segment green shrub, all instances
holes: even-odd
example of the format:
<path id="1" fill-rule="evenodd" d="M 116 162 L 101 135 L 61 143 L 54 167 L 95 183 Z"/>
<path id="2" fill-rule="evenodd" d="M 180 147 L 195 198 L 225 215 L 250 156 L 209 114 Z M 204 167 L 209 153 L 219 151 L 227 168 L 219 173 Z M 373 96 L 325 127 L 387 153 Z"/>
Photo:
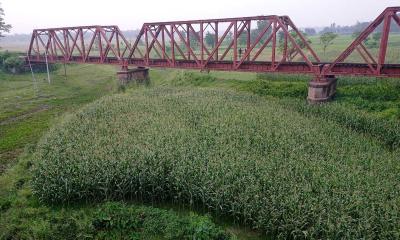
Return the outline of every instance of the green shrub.
<path id="1" fill-rule="evenodd" d="M 18 56 L 12 56 L 7 58 L 6 58 L 4 62 L 4 68 L 8 71 L 15 74 L 15 73 L 19 73 L 24 71 L 24 63 L 25 65 L 24 59 Z"/>
<path id="2" fill-rule="evenodd" d="M 207 73 L 197 73 L 193 72 L 183 71 L 171 82 L 175 86 L 207 86 L 216 81 L 215 77 Z"/>
<path id="3" fill-rule="evenodd" d="M 342 239 L 397 239 L 400 234 L 400 186 L 398 182 L 400 175 L 399 151 L 388 151 L 377 142 L 329 120 L 305 116 L 272 101 L 266 101 L 257 96 L 218 90 L 184 90 L 156 89 L 104 98 L 67 117 L 64 122 L 49 132 L 40 142 L 35 155 L 32 185 L 36 196 L 47 202 L 71 202 L 79 200 L 91 200 L 135 198 L 145 201 L 158 202 L 170 201 L 204 206 L 216 213 L 228 215 L 239 219 L 277 238 Z"/>
<path id="4" fill-rule="evenodd" d="M 0 52 L 0 66 L 3 66 L 4 65 L 4 61 L 8 58 L 12 56 L 12 54 L 8 51 L 4 51 L 6 52 Z"/>
<path id="5" fill-rule="evenodd" d="M 306 98 L 307 94 L 307 83 L 299 82 L 289 82 L 291 81 L 283 82 L 269 81 L 261 80 L 257 80 L 252 82 L 251 82 L 249 87 L 250 91 L 258 95 L 263 96 L 270 96 L 282 98 L 287 97 L 302 98 Z"/>
<path id="6" fill-rule="evenodd" d="M 118 203 L 105 203 L 95 214 L 92 221 L 92 225 L 95 230 L 97 239 L 146 239 L 150 237 L 162 236 L 165 239 L 169 239 L 173 240 L 178 239 L 218 240 L 227 240 L 232 238 L 229 235 L 215 225 L 211 220 L 209 216 L 199 216 L 195 214 L 188 216 L 180 216 L 171 211 L 163 210 L 155 208 L 143 207 L 130 207 L 124 204 Z"/>
<path id="7" fill-rule="evenodd" d="M 288 74 L 270 73 L 258 73 L 257 76 L 257 80 L 279 81 L 299 82 L 302 82 L 307 83 L 311 80 L 312 76 L 308 75 L 300 74 Z"/>
<path id="8" fill-rule="evenodd" d="M 215 224 L 212 220 L 210 216 L 205 215 L 189 214 L 179 214 L 171 210 L 166 210 L 157 208 L 114 202 L 108 202 L 90 207 L 86 206 L 66 208 L 48 208 L 44 207 L 32 208 L 26 208 L 19 213 L 14 213 L 12 220 L 3 225 L 0 225 L 0 239 L 102 239 L 169 239 L 173 240 L 178 239 L 223 240 L 233 239 L 233 237 Z"/>

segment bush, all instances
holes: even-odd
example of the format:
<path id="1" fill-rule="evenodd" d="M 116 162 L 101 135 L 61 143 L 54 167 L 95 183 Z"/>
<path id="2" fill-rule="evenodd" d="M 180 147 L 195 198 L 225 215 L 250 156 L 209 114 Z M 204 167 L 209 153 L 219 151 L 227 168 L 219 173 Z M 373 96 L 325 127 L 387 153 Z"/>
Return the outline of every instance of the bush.
<path id="1" fill-rule="evenodd" d="M 305 98 L 307 95 L 307 84 L 302 82 L 282 82 L 259 80 L 251 82 L 249 87 L 250 91 L 258 95 L 263 96 L 270 96 L 282 98 L 286 97 L 299 98 Z"/>
<path id="2" fill-rule="evenodd" d="M 271 73 L 258 73 L 257 76 L 257 80 L 279 81 L 302 82 L 307 83 L 311 80 L 312 76 L 308 75 L 300 74 L 289 74 Z"/>
<path id="3" fill-rule="evenodd" d="M 8 51 L 4 51 L 6 52 L 0 52 L 0 65 L 2 66 L 4 65 L 4 61 L 8 58 L 12 56 L 12 54 Z"/>
<path id="4" fill-rule="evenodd" d="M 233 239 L 233 237 L 215 224 L 210 217 L 206 215 L 188 214 L 177 213 L 171 210 L 167 210 L 151 207 L 141 206 L 115 202 L 108 202 L 90 207 L 52 208 L 41 207 L 39 208 L 26 208 L 19 213 L 14 213 L 12 220 L 0 226 L 0 239 L 102 239 L 169 239 L 173 240 L 180 239 L 217 240 L 224 240 Z"/>
<path id="5" fill-rule="evenodd" d="M 6 51 L 0 53 L 0 67 L 5 71 L 10 73 L 17 74 L 22 73 L 26 71 L 30 71 L 30 69 L 25 67 L 25 56 L 17 53 L 13 53 Z M 43 73 L 47 72 L 47 68 L 46 64 L 33 64 L 32 66 L 32 70 L 36 73 Z M 60 68 L 60 64 L 49 63 L 49 71 L 54 71 Z"/>
<path id="6" fill-rule="evenodd" d="M 23 72 L 24 70 L 24 63 L 25 65 L 24 59 L 18 56 L 13 56 L 6 58 L 4 62 L 4 68 L 8 71 L 14 74 Z"/>
<path id="7" fill-rule="evenodd" d="M 71 202 L 84 199 L 88 201 L 92 200 L 134 198 L 154 202 L 170 201 L 204 206 L 216 213 L 232 216 L 277 238 L 342 239 L 394 239 L 400 236 L 399 186 L 400 170 L 399 151 L 390 152 L 375 141 L 332 122 L 328 119 L 308 118 L 279 104 L 252 95 L 216 90 L 186 90 L 154 89 L 132 94 L 107 97 L 66 118 L 64 122 L 52 130 L 41 141 L 35 154 L 33 184 L 34 193 L 40 200 L 48 202 Z"/>
<path id="8" fill-rule="evenodd" d="M 195 214 L 188 216 L 180 216 L 171 211 L 163 210 L 155 208 L 145 207 L 130 207 L 124 204 L 118 203 L 105 203 L 95 214 L 92 221 L 92 225 L 96 233 L 96 239 L 146 239 L 157 236 L 161 236 L 165 239 L 169 239 L 173 240 L 178 239 L 218 240 L 227 240 L 232 238 L 213 223 L 209 216 L 199 216 Z"/>
<path id="9" fill-rule="evenodd" d="M 215 82 L 216 78 L 207 73 L 197 73 L 185 71 L 182 71 L 171 83 L 175 86 L 207 86 L 211 83 Z"/>

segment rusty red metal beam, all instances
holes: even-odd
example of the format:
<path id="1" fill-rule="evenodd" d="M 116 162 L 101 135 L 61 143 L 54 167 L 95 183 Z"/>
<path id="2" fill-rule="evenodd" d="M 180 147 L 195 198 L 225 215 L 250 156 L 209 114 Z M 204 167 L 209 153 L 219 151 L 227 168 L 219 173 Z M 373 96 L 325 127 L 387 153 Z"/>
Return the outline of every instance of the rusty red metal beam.
<path id="1" fill-rule="evenodd" d="M 400 7 L 392 7 L 387 9 L 363 31 L 357 39 L 332 63 L 321 63 L 320 59 L 302 34 L 288 16 L 261 16 L 233 18 L 145 23 L 133 44 L 129 43 L 117 26 L 85 26 L 42 29 L 35 29 L 32 34 L 27 58 L 32 62 L 44 63 L 46 53 L 50 62 L 113 64 L 122 66 L 133 65 L 144 67 L 157 67 L 225 71 L 264 72 L 275 72 L 313 74 L 317 76 L 340 75 L 353 75 L 391 77 L 400 77 L 400 64 L 386 64 L 386 57 L 391 23 L 395 21 L 400 27 L 400 19 L 398 15 Z M 377 59 L 362 42 L 383 23 L 383 29 Z M 348 57 L 356 51 L 364 62 L 360 63 L 351 63 L 347 62 Z M 264 21 L 263 29 L 256 28 L 258 21 Z M 208 44 L 211 38 L 214 44 Z"/>
<path id="2" fill-rule="evenodd" d="M 354 51 L 358 52 L 364 61 L 365 64 L 359 64 L 360 68 L 355 75 L 377 76 L 384 77 L 400 77 L 397 65 L 390 65 L 386 64 L 386 57 L 388 46 L 388 42 L 390 31 L 391 22 L 393 21 L 400 25 L 399 19 L 397 15 L 400 11 L 400 7 L 389 7 L 378 16 L 351 44 L 336 60 L 324 67 L 322 74 L 331 75 L 351 74 L 355 72 L 354 65 L 350 68 L 344 67 L 347 65 L 346 60 Z M 372 53 L 365 47 L 363 43 L 382 23 L 383 25 L 381 39 L 379 47 L 379 52 L 377 60 L 374 58 Z"/>

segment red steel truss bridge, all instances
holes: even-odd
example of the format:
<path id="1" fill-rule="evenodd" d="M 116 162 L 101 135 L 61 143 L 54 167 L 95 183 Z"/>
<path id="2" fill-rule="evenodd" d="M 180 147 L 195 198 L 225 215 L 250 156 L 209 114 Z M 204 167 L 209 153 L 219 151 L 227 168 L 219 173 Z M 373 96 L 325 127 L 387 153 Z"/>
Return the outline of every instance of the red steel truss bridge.
<path id="1" fill-rule="evenodd" d="M 332 62 L 322 62 L 305 37 L 288 16 L 263 16 L 236 18 L 183 21 L 144 23 L 136 39 L 128 40 L 117 26 L 85 26 L 61 28 L 39 29 L 33 30 L 27 58 L 31 63 L 41 63 L 50 62 L 111 64 L 118 65 L 127 70 L 129 65 L 140 67 L 149 67 L 209 70 L 255 72 L 267 72 L 309 74 L 314 76 L 311 88 L 315 88 L 317 92 L 309 92 L 309 99 L 319 99 L 326 100 L 334 95 L 336 87 L 335 75 L 352 75 L 386 77 L 400 77 L 400 62 L 387 62 L 387 55 L 389 51 L 389 37 L 392 26 L 400 27 L 400 7 L 389 7 L 381 14 Z M 369 49 L 366 45 L 367 40 L 379 27 L 381 35 L 378 46 L 374 49 Z"/>

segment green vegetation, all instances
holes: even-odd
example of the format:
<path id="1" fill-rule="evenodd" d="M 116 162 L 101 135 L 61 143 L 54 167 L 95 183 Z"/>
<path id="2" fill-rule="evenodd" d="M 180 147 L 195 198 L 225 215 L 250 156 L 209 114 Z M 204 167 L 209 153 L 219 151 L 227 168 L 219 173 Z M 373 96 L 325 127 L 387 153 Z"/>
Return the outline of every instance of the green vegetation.
<path id="1" fill-rule="evenodd" d="M 1 6 L 0 8 L 0 37 L 4 37 L 3 33 L 9 33 L 12 27 L 10 24 L 6 24 L 4 18 L 5 15 L 4 10 Z"/>
<path id="2" fill-rule="evenodd" d="M 47 130 L 51 122 L 66 111 L 74 110 L 83 104 L 87 103 L 107 94 L 111 94 L 116 89 L 114 67 L 106 66 L 84 66 L 72 65 L 67 68 L 68 77 L 65 80 L 63 68 L 52 73 L 52 84 L 48 84 L 46 74 L 40 73 L 35 75 L 37 81 L 33 81 L 30 74 L 12 75 L 0 72 L 0 148 L 0 173 L 5 169 L 9 163 L 13 163 L 15 159 L 27 144 L 36 143 L 44 131 Z"/>
<path id="3" fill-rule="evenodd" d="M 247 85 L 248 89 L 254 93 L 264 96 L 271 96 L 281 99 L 280 104 L 294 111 L 299 112 L 307 116 L 314 116 L 325 120 L 334 121 L 340 125 L 375 138 L 391 149 L 397 149 L 400 145 L 400 81 L 396 79 L 372 79 L 347 78 L 343 77 L 339 79 L 338 93 L 334 102 L 325 105 L 317 106 L 311 106 L 304 103 L 304 99 L 307 94 L 307 86 L 308 78 L 304 76 L 275 76 L 268 74 L 258 75 L 258 80 Z"/>
<path id="4" fill-rule="evenodd" d="M 311 36 L 308 38 L 312 41 L 311 46 L 323 62 L 332 62 L 354 41 L 354 37 L 350 34 L 348 35 L 340 35 L 332 41 L 331 47 L 327 48 L 325 55 L 324 53 L 323 44 L 321 44 L 319 35 Z M 389 41 L 387 54 L 386 59 L 386 63 L 399 64 L 400 54 L 400 33 L 391 33 L 389 37 Z M 378 51 L 376 39 L 379 36 L 374 34 L 369 38 L 367 45 L 368 49 L 374 57 L 378 56 Z M 347 62 L 365 62 L 356 50 L 353 54 L 351 54 L 347 60 Z"/>
<path id="5" fill-rule="evenodd" d="M 20 58 L 19 54 L 13 53 L 11 53 L 7 51 L 0 53 L 0 68 L 4 71 L 15 74 L 24 72 L 24 60 Z"/>
<path id="6" fill-rule="evenodd" d="M 320 43 L 322 44 L 324 52 L 324 54 L 326 54 L 326 50 L 328 46 L 333 44 L 333 40 L 338 37 L 338 35 L 332 32 L 326 32 L 320 36 Z"/>
<path id="7" fill-rule="evenodd" d="M 92 222 L 95 218 L 94 213 L 98 210 L 105 211 L 101 203 L 70 205 L 47 205 L 40 203 L 36 197 L 32 195 L 31 178 L 32 153 L 37 142 L 48 128 L 59 121 L 63 113 L 76 111 L 83 105 L 96 99 L 116 92 L 115 68 L 111 66 L 85 65 L 67 65 L 67 79 L 62 68 L 51 73 L 52 83 L 48 84 L 46 74 L 42 73 L 35 74 L 36 84 L 32 79 L 30 74 L 14 75 L 0 73 L 0 137 L 0 157 L 1 161 L 0 184 L 0 239 L 7 239 L 12 237 L 16 239 L 40 239 L 53 237 L 60 239 L 64 239 L 77 233 L 77 236 L 86 236 L 98 239 L 108 239 L 117 238 L 110 235 L 125 231 L 122 226 L 110 229 L 110 233 L 102 233 L 93 229 Z M 182 218 L 183 222 L 172 221 L 166 228 L 170 230 L 155 235 L 154 239 L 167 239 L 174 232 L 178 233 L 182 230 L 189 231 L 190 226 L 194 226 L 204 220 L 204 232 L 198 234 L 217 233 L 217 229 L 208 224 L 206 219 L 211 219 L 202 215 L 191 217 L 187 209 L 179 210 L 175 215 L 169 212 L 164 215 L 163 210 L 155 208 L 149 208 L 147 212 L 161 211 L 157 219 L 162 217 L 181 218 L 183 214 L 190 217 Z M 258 234 L 244 229 L 236 224 L 227 224 L 224 228 L 227 232 L 231 232 L 240 239 L 258 239 Z M 140 239 L 152 239 L 149 234 L 151 230 L 147 225 L 137 233 Z M 127 203 L 123 211 L 140 208 L 141 204 Z M 67 235 L 63 235 L 58 229 L 63 227 L 63 221 L 74 227 L 63 232 Z M 170 207 L 159 205 L 160 209 L 170 209 Z M 190 225 L 186 228 L 180 223 L 185 224 L 185 220 Z M 219 239 L 217 238 L 203 238 L 198 239 Z M 71 231 L 70 235 L 65 233 Z"/>
<path id="8" fill-rule="evenodd" d="M 17 212 L 22 219 L 20 225 L 8 224 L 0 235 L 0 239 L 111 239 L 197 239 L 201 240 L 214 239 L 222 240 L 232 239 L 232 237 L 214 224 L 208 216 L 202 216 L 192 213 L 189 215 L 178 214 L 172 210 L 168 211 L 150 207 L 130 205 L 115 202 L 101 204 L 84 209 L 80 208 L 66 208 L 56 213 L 45 207 L 25 209 L 27 212 Z M 41 215 L 33 224 L 27 221 L 32 215 Z M 15 218 L 14 222 L 19 222 Z"/>
<path id="9" fill-rule="evenodd" d="M 35 195 L 45 202 L 73 202 L 77 200 L 132 199 L 156 202 L 168 201 L 203 206 L 216 213 L 229 215 L 279 238 L 394 238 L 399 235 L 399 199 L 397 181 L 399 177 L 398 151 L 390 152 L 378 143 L 332 121 L 309 117 L 285 109 L 279 104 L 251 95 L 220 90 L 161 89 L 133 91 L 129 94 L 108 97 L 87 106 L 77 113 L 67 116 L 62 123 L 48 133 L 39 144 L 35 155 L 33 185 Z"/>
<path id="10" fill-rule="evenodd" d="M 182 196 L 181 200 L 140 197 L 138 203 L 129 201 L 117 207 L 112 207 L 113 211 L 135 211 L 145 204 L 149 209 L 144 211 L 155 211 L 172 218 L 184 216 L 190 226 L 196 223 L 196 219 L 211 218 L 198 214 L 210 211 L 217 215 L 229 215 L 228 221 L 222 216 L 222 224 L 214 214 L 212 218 L 225 231 L 240 239 L 265 239 L 259 233 L 244 229 L 242 225 L 259 226 L 274 237 L 288 234 L 282 229 L 288 229 L 309 218 L 314 225 L 317 221 L 339 224 L 349 221 L 360 226 L 341 225 L 350 236 L 358 230 L 362 237 L 388 238 L 398 233 L 390 230 L 393 226 L 398 228 L 399 199 L 391 195 L 397 188 L 398 170 L 400 115 L 399 79 L 340 78 L 336 102 L 320 106 L 307 106 L 306 101 L 308 76 L 222 72 L 200 73 L 195 71 L 163 70 L 152 69 L 151 74 L 152 85 L 149 90 L 134 85 L 127 87 L 126 94 L 114 96 L 118 100 L 143 99 L 153 91 L 163 92 L 170 88 L 171 99 L 177 93 L 199 93 L 195 101 L 201 101 L 204 92 L 221 93 L 218 97 L 235 98 L 232 102 L 243 107 L 242 99 L 251 99 L 257 103 L 247 111 L 256 108 L 272 115 L 266 110 L 276 108 L 284 120 L 278 126 L 297 120 L 308 124 L 297 129 L 287 128 L 294 145 L 286 147 L 289 157 L 302 150 L 304 160 L 294 163 L 289 161 L 280 166 L 277 155 L 274 164 L 282 169 L 275 174 L 293 173 L 296 178 L 311 179 L 310 189 L 325 189 L 319 192 L 300 192 L 294 195 L 300 186 L 307 186 L 303 179 L 294 189 L 288 191 L 284 188 L 294 184 L 292 179 L 285 185 L 275 185 L 271 192 L 276 191 L 288 192 L 287 196 L 277 195 L 276 201 L 269 203 L 285 211 L 280 221 L 291 219 L 297 223 L 289 224 L 271 223 L 262 225 L 261 223 L 251 224 L 252 220 L 244 221 L 252 213 L 236 214 L 222 210 L 203 208 L 202 200 L 193 199 L 191 207 L 188 195 Z M 67 65 L 67 80 L 62 67 L 52 73 L 52 83 L 48 85 L 45 73 L 37 73 L 35 85 L 30 74 L 14 75 L 0 73 L 0 148 L 1 170 L 0 181 L 0 239 L 13 236 L 17 239 L 45 238 L 53 235 L 60 239 L 67 238 L 68 234 L 55 233 L 61 222 L 71 223 L 72 232 L 95 238 L 116 238 L 118 230 L 112 229 L 107 233 L 93 230 L 93 221 L 99 218 L 96 214 L 118 203 L 84 202 L 77 204 L 43 204 L 32 192 L 31 184 L 33 159 L 32 155 L 36 150 L 36 143 L 49 128 L 62 120 L 66 125 L 81 107 L 103 96 L 117 92 L 114 67 L 93 65 Z M 327 209 L 349 214 L 339 219 L 328 218 L 325 211 L 320 219 L 314 219 L 317 208 L 307 215 L 298 213 L 301 218 L 295 218 L 294 205 L 287 205 L 289 196 L 314 196 L 299 203 L 314 204 L 324 210 L 325 202 L 317 203 L 312 201 L 318 196 L 324 198 L 330 190 L 334 198 L 328 200 Z M 189 115 L 182 115 L 182 120 L 200 124 L 203 116 L 198 117 L 198 112 L 203 113 L 211 107 L 207 106 Z M 139 234 L 139 238 L 151 238 L 151 228 L 144 227 Z M 221 128 L 225 131 L 234 131 L 242 127 L 251 128 L 252 119 L 247 125 L 238 124 L 229 129 Z M 304 163 L 309 168 L 308 174 L 301 175 L 299 164 Z M 181 228 L 173 222 L 167 227 L 177 233 Z M 327 145 L 336 139 L 334 143 L 324 147 L 325 151 L 318 154 L 316 146 Z M 163 232 L 153 238 L 158 239 L 168 238 L 168 232 Z M 246 159 L 244 153 L 228 160 Z M 146 153 L 151 144 L 138 146 Z M 344 42 L 348 37 L 339 36 L 335 41 Z M 294 134 L 305 130 L 310 124 L 305 136 Z M 197 145 L 203 149 L 209 147 L 206 142 Z M 327 178 L 331 180 L 320 184 L 317 180 Z M 190 210 L 198 213 L 195 218 L 190 217 Z M 207 129 L 201 137 L 205 138 L 212 129 Z M 328 48 L 327 56 L 338 49 Z M 276 127 L 267 130 L 273 132 L 282 131 Z M 309 158 L 318 160 L 306 162 L 307 149 Z M 315 140 L 325 133 L 323 142 Z M 269 165 L 263 164 L 259 171 L 264 171 Z M 200 87 L 220 90 L 195 90 Z M 255 93 L 263 98 L 252 96 L 244 92 Z M 261 146 L 271 141 L 258 140 Z M 259 136 L 266 133 L 266 129 L 254 135 Z M 129 136 L 130 132 L 123 132 L 120 136 Z M 259 158 L 259 162 L 269 160 L 272 156 L 264 159 Z M 166 213 L 163 209 L 169 210 L 173 206 L 174 211 Z M 243 174 L 250 172 L 249 168 L 244 168 Z M 135 195 L 123 196 L 128 200 Z M 265 119 L 264 114 L 255 120 Z M 188 96 L 182 96 L 182 101 L 186 101 Z M 155 109 L 146 114 L 156 114 Z M 157 179 L 152 174 L 147 179 Z M 352 154 L 346 154 L 352 146 Z M 248 142 L 238 151 L 252 143 Z M 102 102 L 115 98 L 107 97 Z M 335 225 L 330 225 L 331 234 Z M 341 154 L 331 158 L 330 154 Z M 233 93 L 227 89 L 239 90 Z M 249 202 L 253 195 L 247 195 Z M 98 102 L 89 106 L 97 107 Z M 124 232 L 125 228 L 115 227 Z M 234 189 L 226 189 L 228 194 Z M 145 129 L 155 122 L 151 121 Z M 336 128 L 329 131 L 328 126 Z M 62 117 L 67 111 L 68 117 Z M 123 121 L 117 117 L 117 123 Z M 189 130 L 186 136 L 194 132 Z M 329 233 L 317 233 L 321 236 Z M 316 238 L 314 234 L 307 238 Z M 372 216 L 367 221 L 365 216 Z M 179 96 L 175 103 L 181 101 Z M 157 207 L 149 207 L 150 203 Z M 315 38 L 313 44 L 319 41 Z M 235 116 L 233 111 L 229 116 Z M 282 154 L 286 149 L 280 149 Z M 193 144 L 193 140 L 187 142 Z"/>

